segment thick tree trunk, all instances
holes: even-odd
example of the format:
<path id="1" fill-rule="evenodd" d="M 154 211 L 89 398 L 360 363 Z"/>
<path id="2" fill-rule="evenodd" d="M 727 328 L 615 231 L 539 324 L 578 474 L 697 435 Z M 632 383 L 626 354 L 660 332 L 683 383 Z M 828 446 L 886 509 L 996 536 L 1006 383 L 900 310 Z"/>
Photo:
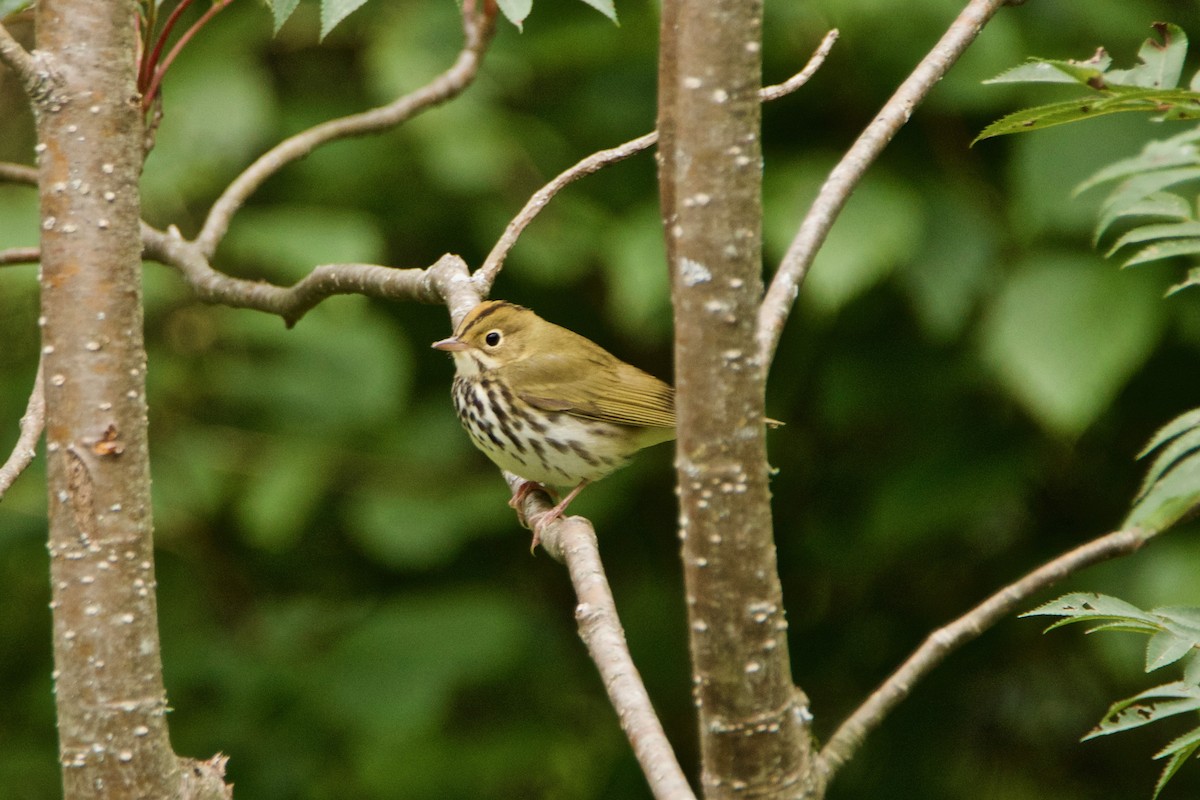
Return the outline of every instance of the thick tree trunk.
<path id="1" fill-rule="evenodd" d="M 761 159 L 759 121 L 761 3 L 742 0 L 668 0 L 664 3 L 660 71 L 660 180 L 676 321 L 675 347 L 678 424 L 677 466 L 681 508 L 680 523 L 696 698 L 699 714 L 705 798 L 781 798 L 802 796 L 808 789 L 810 755 L 805 702 L 791 682 L 785 620 L 773 541 L 764 424 L 764 367 L 757 358 L 754 335 L 758 301 L 761 297 Z"/>
<path id="2" fill-rule="evenodd" d="M 37 99 L 42 235 L 42 326 L 46 405 L 55 685 L 65 798 L 174 798 L 181 793 L 181 768 L 169 745 L 157 625 L 147 444 L 146 365 L 142 326 L 138 181 L 142 162 L 142 124 L 134 79 L 136 6 L 133 0 L 40 0 L 36 8 L 37 44 L 54 76 L 49 93 Z"/>

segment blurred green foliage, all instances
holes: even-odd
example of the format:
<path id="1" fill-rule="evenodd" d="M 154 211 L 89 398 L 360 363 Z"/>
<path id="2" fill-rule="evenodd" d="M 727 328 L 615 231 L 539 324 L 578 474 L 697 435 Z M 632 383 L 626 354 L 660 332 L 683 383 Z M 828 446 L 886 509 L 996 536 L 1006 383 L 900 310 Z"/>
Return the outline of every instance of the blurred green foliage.
<path id="1" fill-rule="evenodd" d="M 648 793 L 575 630 L 572 595 L 561 566 L 530 554 L 494 470 L 461 433 L 447 397 L 452 365 L 426 346 L 449 328 L 443 309 L 337 297 L 289 329 L 270 316 L 197 304 L 170 270 L 148 264 L 145 283 L 160 611 L 174 744 L 188 756 L 226 751 L 239 796 L 254 798 L 647 798 Z M 1200 32 L 1197 10 L 1164 0 L 1097 0 L 1085 5 L 1039 2 L 1003 11 L 892 144 L 848 206 L 817 263 L 778 352 L 768 397 L 770 413 L 789 425 L 771 434 L 779 547 L 797 681 L 808 691 L 822 737 L 933 629 L 1049 556 L 1120 524 L 1141 478 L 1132 456 L 1161 424 L 1197 403 L 1200 308 L 1187 293 L 1162 301 L 1167 271 L 1119 271 L 1090 246 L 1098 198 L 1070 199 L 1069 189 L 1098 168 L 1178 129 L 1127 116 L 968 146 L 988 121 L 1046 96 L 980 82 L 1031 54 L 1067 58 L 1104 44 L 1126 64 L 1158 18 Z M 289 282 L 325 259 L 424 267 L 449 250 L 476 266 L 532 191 L 578 158 L 653 127 L 657 17 L 654 3 L 620 3 L 620 28 L 581 3 L 538 3 L 521 34 L 503 23 L 479 81 L 463 97 L 391 133 L 328 146 L 270 180 L 236 219 L 217 260 L 231 274 Z M 831 798 L 1034 800 L 1148 796 L 1162 735 L 1077 744 L 1112 698 L 1136 692 L 1140 657 L 1120 640 L 1042 638 L 1036 624 L 1012 620 L 954 656 L 884 724 L 834 786 Z M 269 144 L 312 123 L 388 101 L 451 64 L 461 42 L 457 12 L 450 0 L 367 4 L 318 45 L 318 8 L 303 3 L 273 39 L 271 14 L 251 3 L 234 3 L 182 54 L 164 85 L 165 116 L 143 180 L 145 217 L 194 233 L 216 193 Z M 764 109 L 768 264 L 779 259 L 825 172 L 959 9 L 959 1 L 820 0 L 767 4 L 765 82 L 793 74 L 830 26 L 843 31 L 832 57 L 805 89 Z M 652 159 L 646 155 L 576 183 L 553 202 L 515 249 L 494 291 L 574 328 L 656 374 L 670 375 L 670 319 Z M 595 520 L 634 655 L 685 765 L 694 766 L 695 743 L 668 448 L 658 448 L 584 494 L 577 509 Z M 42 460 L 0 503 L 0 784 L 7 799 L 40 800 L 60 795 L 53 717 Z M 1200 604 L 1195 527 L 1069 582 L 1148 606 Z M 7 453 L 34 374 L 38 344 L 34 267 L 0 268 L 0 419 Z M 36 243 L 36 200 L 30 189 L 0 185 L 0 248 Z M 30 162 L 33 135 L 10 80 L 0 82 L 0 159 Z M 1182 770 L 1163 797 L 1196 796 L 1200 770 Z"/>

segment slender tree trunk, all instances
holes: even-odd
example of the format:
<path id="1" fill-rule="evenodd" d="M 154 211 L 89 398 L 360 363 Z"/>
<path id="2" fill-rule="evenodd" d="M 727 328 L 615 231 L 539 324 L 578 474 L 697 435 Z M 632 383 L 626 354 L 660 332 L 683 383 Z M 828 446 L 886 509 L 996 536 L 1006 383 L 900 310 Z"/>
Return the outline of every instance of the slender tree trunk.
<path id="1" fill-rule="evenodd" d="M 705 798 L 794 798 L 808 791 L 810 753 L 805 700 L 791 682 L 784 613 L 773 539 L 764 425 L 764 367 L 757 358 L 754 334 L 758 303 L 762 295 L 761 260 L 760 40 L 762 7 L 758 0 L 666 0 L 663 11 L 660 74 L 660 179 L 676 324 L 675 350 L 678 423 L 677 468 L 681 507 L 680 520 L 696 701 L 699 714 Z"/>
<path id="2" fill-rule="evenodd" d="M 65 798 L 175 798 L 181 794 L 181 768 L 169 745 L 157 625 L 147 444 L 146 363 L 142 326 L 138 181 L 142 162 L 142 125 L 134 79 L 136 6 L 133 0 L 40 0 L 36 7 L 37 44 L 54 76 L 51 92 L 36 101 L 42 231 L 42 324 L 46 406 L 55 686 Z"/>

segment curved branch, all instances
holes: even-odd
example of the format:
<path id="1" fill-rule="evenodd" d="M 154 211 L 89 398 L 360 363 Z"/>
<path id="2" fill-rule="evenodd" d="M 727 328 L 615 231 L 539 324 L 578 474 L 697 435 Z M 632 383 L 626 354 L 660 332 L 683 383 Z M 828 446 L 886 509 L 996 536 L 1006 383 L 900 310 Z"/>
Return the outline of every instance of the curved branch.
<path id="1" fill-rule="evenodd" d="M 611 702 L 656 800 L 695 800 L 695 795 L 687 781 L 658 718 L 630 653 L 601 560 L 595 531 L 589 520 L 579 516 L 555 519 L 539 530 L 542 545 L 549 555 L 567 567 L 578 601 L 575 612 L 580 636 L 599 672 Z M 552 507 L 545 494 L 536 490 L 527 494 L 521 510 L 527 520 Z M 505 472 L 505 477 L 515 495 L 524 480 Z"/>
<path id="2" fill-rule="evenodd" d="M 496 6 L 491 0 L 483 0 L 481 12 L 476 13 L 473 0 L 468 0 L 461 5 L 466 41 L 454 64 L 423 87 L 379 108 L 326 122 L 289 137 L 261 156 L 228 186 L 212 207 L 196 242 L 205 257 L 210 259 L 227 230 L 233 216 L 249 196 L 269 178 L 292 162 L 306 156 L 318 147 L 335 140 L 381 131 L 397 126 L 423 111 L 455 97 L 468 87 L 474 79 L 494 29 Z"/>
<path id="3" fill-rule="evenodd" d="M 830 738 L 818 756 L 817 766 L 827 781 L 855 754 L 868 734 L 909 694 L 913 686 L 930 672 L 950 654 L 1011 614 L 1018 605 L 1037 592 L 1091 565 L 1137 551 L 1154 534 L 1135 529 L 1110 532 L 1048 562 L 1014 583 L 1000 590 L 961 617 L 930 634 L 911 656 L 850 715 Z"/>
<path id="4" fill-rule="evenodd" d="M 43 388 L 43 365 L 40 359 L 38 368 L 25 413 L 20 420 L 18 440 L 12 452 L 0 469 L 0 500 L 17 478 L 32 461 L 36 455 L 36 444 L 43 430 L 45 421 L 45 402 Z"/>
<path id="5" fill-rule="evenodd" d="M 769 368 L 783 328 L 807 271 L 846 201 L 869 167 L 911 115 L 913 111 L 962 54 L 1006 0 L 971 0 L 938 42 L 901 85 L 830 173 L 809 210 L 782 261 L 759 310 L 756 336 L 760 362 Z"/>
<path id="6" fill-rule="evenodd" d="M 36 168 L 20 164 L 5 162 L 0 162 L 0 181 L 27 185 L 32 186 L 36 186 L 38 182 L 38 173 Z"/>
<path id="7" fill-rule="evenodd" d="M 532 195 L 518 214 L 508 225 L 504 232 L 473 277 L 479 291 L 484 297 L 488 294 L 509 253 L 524 230 L 558 192 L 575 181 L 645 150 L 657 143 L 659 133 L 655 130 L 615 147 L 591 154 L 561 173 Z M 826 34 L 819 46 L 801 71 L 782 83 L 760 89 L 760 97 L 763 102 L 773 101 L 794 92 L 804 85 L 821 66 L 839 36 L 838 29 L 833 29 Z"/>
<path id="8" fill-rule="evenodd" d="M 18 247 L 4 250 L 0 250 L 0 266 L 17 265 L 33 263 L 40 261 L 41 255 L 40 247 Z"/>
<path id="9" fill-rule="evenodd" d="M 37 94 L 42 83 L 48 76 L 38 66 L 36 57 L 24 48 L 3 25 L 0 25 L 0 64 L 7 65 L 17 76 L 25 92 L 32 99 Z"/>
<path id="10" fill-rule="evenodd" d="M 215 270 L 195 243 L 184 240 L 174 228 L 165 233 L 142 222 L 144 257 L 178 269 L 202 301 L 223 304 L 231 307 L 255 309 L 280 316 L 290 327 L 324 298 L 338 294 L 357 294 L 388 299 L 435 303 L 444 302 L 452 308 L 468 309 L 480 301 L 472 286 L 466 264 L 458 256 L 447 254 L 427 269 L 400 269 L 368 264 L 328 264 L 317 266 L 305 277 L 288 288 L 264 282 L 235 278 Z"/>

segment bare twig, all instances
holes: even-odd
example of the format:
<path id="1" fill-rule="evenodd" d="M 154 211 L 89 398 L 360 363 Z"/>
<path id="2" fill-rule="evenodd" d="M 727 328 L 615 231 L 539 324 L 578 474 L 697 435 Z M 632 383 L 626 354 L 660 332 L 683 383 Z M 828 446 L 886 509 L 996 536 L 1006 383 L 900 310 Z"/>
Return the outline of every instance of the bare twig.
<path id="1" fill-rule="evenodd" d="M 447 254 L 427 269 L 399 269 L 367 264 L 329 264 L 317 266 L 311 273 L 290 287 L 231 277 L 214 269 L 195 243 L 186 241 L 173 229 L 163 233 L 143 222 L 142 232 L 145 257 L 178 269 L 202 301 L 235 307 L 254 309 L 278 315 L 290 326 L 324 298 L 337 294 L 358 294 L 389 299 L 445 304 L 465 311 L 479 302 L 479 296 L 473 289 L 465 263 L 457 256 Z"/>
<path id="2" fill-rule="evenodd" d="M 162 81 L 167 71 L 182 50 L 201 28 L 205 25 L 218 13 L 229 5 L 233 0 L 219 0 L 211 5 L 195 23 L 184 32 L 163 61 L 157 65 L 143 94 L 142 105 L 144 111 L 149 109 L 159 92 Z M 164 43 L 169 32 L 168 28 L 163 31 L 153 56 L 156 60 L 160 52 L 158 48 Z M 171 26 L 177 17 L 173 14 L 168 20 L 167 25 Z M 188 0 L 175 9 L 178 13 Z"/>
<path id="3" fill-rule="evenodd" d="M 555 519 L 540 530 L 541 544 L 554 559 L 566 565 L 578 600 L 575 613 L 580 635 L 597 667 L 610 699 L 656 800 L 696 800 L 676 758 L 631 657 L 600 556 L 595 532 L 591 523 L 581 516 Z M 527 493 L 522 510 L 527 520 L 550 508 L 548 498 L 541 492 Z M 524 481 L 506 472 L 505 477 L 514 493 Z"/>
<path id="4" fill-rule="evenodd" d="M 260 157 L 228 186 L 212 207 L 196 242 L 205 258 L 211 258 L 235 214 L 249 196 L 270 177 L 292 162 L 307 155 L 319 146 L 335 140 L 386 130 L 401 124 L 419 113 L 457 96 L 473 82 L 493 31 L 497 8 L 493 0 L 481 0 L 482 10 L 476 13 L 474 0 L 467 0 L 462 5 L 463 24 L 466 41 L 454 64 L 427 84 L 387 105 L 368 111 L 329 121 L 289 137 Z"/>
<path id="5" fill-rule="evenodd" d="M 916 107 L 969 46 L 982 28 L 1006 0 L 971 0 L 938 42 L 885 104 L 826 179 L 783 259 L 760 308 L 756 337 L 760 362 L 769 367 L 785 323 L 806 273 L 839 213 L 867 169 L 909 118 Z"/>
<path id="6" fill-rule="evenodd" d="M 38 182 L 38 174 L 36 168 L 24 165 L 6 162 L 0 162 L 0 181 L 14 183 L 36 186 Z"/>
<path id="7" fill-rule="evenodd" d="M 22 46 L 8 31 L 4 26 L 0 24 L 0 64 L 6 65 L 16 74 L 27 94 L 33 96 L 45 77 L 39 69 L 35 57 Z"/>
<path id="8" fill-rule="evenodd" d="M 930 634 L 921 645 L 834 733 L 818 755 L 818 766 L 827 782 L 855 754 L 868 734 L 909 694 L 913 686 L 943 661 L 945 657 L 1011 614 L 1017 606 L 1039 591 L 1091 565 L 1138 550 L 1154 534 L 1135 529 L 1110 532 L 1048 562 L 1014 583 L 1002 589 L 961 617 Z"/>
<path id="9" fill-rule="evenodd" d="M 41 254 L 40 247 L 18 247 L 2 250 L 0 250 L 0 266 L 16 265 L 40 262 Z"/>
<path id="10" fill-rule="evenodd" d="M 489 292 L 507 256 L 524 230 L 558 192 L 575 181 L 645 150 L 657 143 L 659 133 L 655 130 L 615 147 L 591 154 L 558 175 L 534 194 L 507 227 L 473 278 L 481 294 L 486 296 Z M 835 29 L 828 32 L 803 69 L 783 83 L 765 87 L 759 93 L 764 102 L 776 100 L 797 90 L 804 85 L 821 66 L 839 36 Z"/>
<path id="11" fill-rule="evenodd" d="M 0 500 L 17 478 L 32 461 L 36 454 L 36 444 L 44 428 L 45 416 L 45 403 L 43 389 L 43 368 L 40 361 L 25 413 L 21 418 L 19 428 L 20 432 L 18 440 L 12 452 L 0 469 Z"/>

